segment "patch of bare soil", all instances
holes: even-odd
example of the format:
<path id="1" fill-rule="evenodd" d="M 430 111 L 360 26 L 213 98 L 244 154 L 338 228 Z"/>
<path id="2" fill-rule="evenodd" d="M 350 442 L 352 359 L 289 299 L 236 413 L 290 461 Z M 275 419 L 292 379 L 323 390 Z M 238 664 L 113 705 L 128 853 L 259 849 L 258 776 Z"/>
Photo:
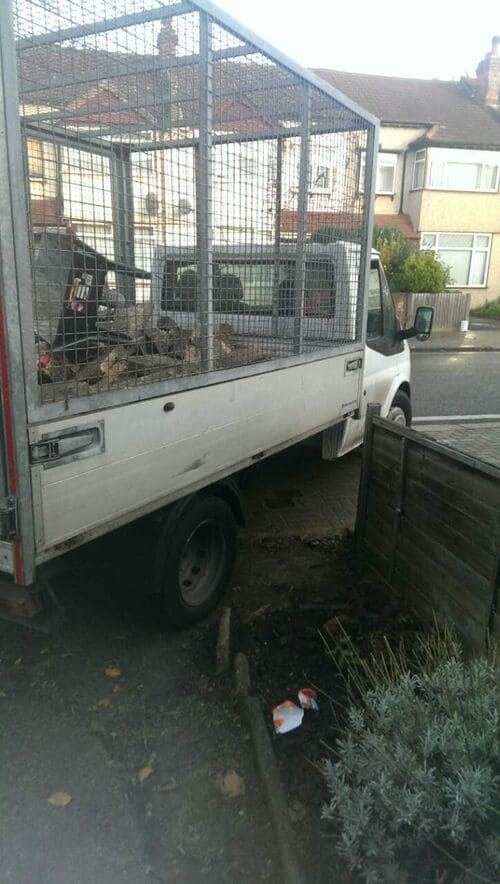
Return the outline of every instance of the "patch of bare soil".
<path id="1" fill-rule="evenodd" d="M 335 834 L 321 818 L 321 809 L 328 796 L 320 767 L 341 734 L 346 718 L 346 669 L 352 650 L 343 633 L 344 629 L 362 656 L 381 650 L 386 637 L 396 645 L 404 635 L 410 641 L 418 627 L 413 617 L 387 588 L 356 572 L 351 563 L 349 539 L 312 541 L 291 538 L 255 541 L 245 552 L 251 567 L 244 573 L 241 556 L 237 575 L 239 586 L 232 592 L 238 626 L 237 645 L 248 655 L 252 677 L 252 689 L 261 701 L 287 795 L 301 861 L 309 881 L 331 881 L 333 871 L 339 881 L 343 873 L 333 849 Z M 297 691 L 306 686 L 318 690 L 320 712 L 307 711 L 299 728 L 284 735 L 275 735 L 272 723 L 272 708 L 287 699 L 297 702 Z"/>

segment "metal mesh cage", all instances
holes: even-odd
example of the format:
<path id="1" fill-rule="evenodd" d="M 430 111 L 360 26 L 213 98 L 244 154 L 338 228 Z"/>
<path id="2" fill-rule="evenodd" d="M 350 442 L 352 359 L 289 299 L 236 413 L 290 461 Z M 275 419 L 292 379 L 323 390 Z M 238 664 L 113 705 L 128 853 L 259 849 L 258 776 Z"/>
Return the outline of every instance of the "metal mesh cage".
<path id="1" fill-rule="evenodd" d="M 267 49 L 238 35 L 224 16 L 203 3 L 157 0 L 15 0 L 14 15 L 21 125 L 25 156 L 38 388 L 41 404 L 148 386 L 151 392 L 181 387 L 213 372 L 230 371 L 233 377 L 249 366 L 296 359 L 360 342 L 360 294 L 368 218 L 367 199 L 360 185 L 360 171 L 374 123 Z"/>

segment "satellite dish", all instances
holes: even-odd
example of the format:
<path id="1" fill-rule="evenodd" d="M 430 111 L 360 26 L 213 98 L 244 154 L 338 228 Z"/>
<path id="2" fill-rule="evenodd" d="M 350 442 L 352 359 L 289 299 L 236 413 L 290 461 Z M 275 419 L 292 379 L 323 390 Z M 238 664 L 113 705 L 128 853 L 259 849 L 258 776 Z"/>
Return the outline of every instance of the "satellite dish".
<path id="1" fill-rule="evenodd" d="M 148 215 L 153 216 L 157 216 L 159 213 L 159 201 L 158 197 L 155 193 L 151 192 L 145 195 L 144 202 L 145 210 Z"/>
<path id="2" fill-rule="evenodd" d="M 188 199 L 180 198 L 178 205 L 178 209 L 179 215 L 185 215 L 191 213 L 193 210 L 191 203 Z"/>

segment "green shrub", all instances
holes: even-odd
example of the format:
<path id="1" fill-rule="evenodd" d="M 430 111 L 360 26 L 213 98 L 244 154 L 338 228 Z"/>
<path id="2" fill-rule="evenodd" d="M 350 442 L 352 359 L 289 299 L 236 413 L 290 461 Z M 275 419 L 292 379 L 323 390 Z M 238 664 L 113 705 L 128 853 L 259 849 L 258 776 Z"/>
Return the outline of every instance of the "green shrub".
<path id="1" fill-rule="evenodd" d="M 412 292 L 417 293 L 421 292 L 434 293 L 443 292 L 449 283 L 449 270 L 436 256 L 433 252 L 425 251 L 419 251 L 407 256 L 395 281 L 398 290 L 402 292 Z"/>
<path id="2" fill-rule="evenodd" d="M 375 227 L 373 234 L 373 246 L 379 253 L 391 292 L 425 292 L 432 293 L 444 291 L 449 282 L 449 270 L 432 252 L 419 251 L 415 241 L 404 237 L 398 227 Z M 332 225 L 324 225 L 317 228 L 311 236 L 310 242 L 327 243 L 342 239 L 353 241 L 359 241 L 361 231 L 357 228 L 349 231 Z"/>
<path id="3" fill-rule="evenodd" d="M 404 263 L 409 256 L 415 251 L 416 246 L 415 242 L 404 237 L 398 228 L 384 227 L 375 227 L 373 235 L 373 247 L 379 252 L 381 260 L 391 291 L 396 291 L 398 278 Z"/>
<path id="4" fill-rule="evenodd" d="M 500 297 L 479 307 L 475 308 L 470 311 L 471 316 L 475 316 L 485 318 L 500 319 Z"/>
<path id="5" fill-rule="evenodd" d="M 325 224 L 318 227 L 311 235 L 310 242 L 317 243 L 328 243 L 343 240 L 354 242 L 359 242 L 361 237 L 361 229 L 358 227 L 348 229 L 344 227 L 338 227 L 334 225 Z"/>
<path id="6" fill-rule="evenodd" d="M 381 262 L 383 266 L 391 291 L 397 291 L 399 278 L 403 266 L 408 257 L 415 252 L 417 243 L 404 237 L 398 228 L 384 227 L 375 227 L 373 237 L 373 246 L 380 254 Z"/>
<path id="7" fill-rule="evenodd" d="M 495 678 L 495 665 L 491 655 L 465 661 L 457 642 L 451 641 L 446 652 L 426 653 L 412 671 L 392 652 L 382 665 L 367 665 L 356 673 L 366 685 L 361 699 L 349 709 L 347 733 L 337 744 L 336 761 L 326 760 L 324 770 L 330 800 L 323 810 L 323 818 L 335 821 L 339 834 L 337 848 L 348 864 L 370 884 L 401 884 L 408 881 L 498 881 L 500 849 L 497 837 L 499 765 L 498 726 L 498 690 Z"/>

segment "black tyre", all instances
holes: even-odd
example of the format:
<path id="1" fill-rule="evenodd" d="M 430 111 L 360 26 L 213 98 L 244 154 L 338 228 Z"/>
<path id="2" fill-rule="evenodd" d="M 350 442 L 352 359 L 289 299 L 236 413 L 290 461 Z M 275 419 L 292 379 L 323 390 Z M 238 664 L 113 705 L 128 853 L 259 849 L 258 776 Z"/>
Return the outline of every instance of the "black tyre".
<path id="1" fill-rule="evenodd" d="M 400 424 L 410 427 L 412 420 L 412 410 L 410 398 L 401 389 L 396 394 L 389 410 L 388 419 Z"/>
<path id="2" fill-rule="evenodd" d="M 167 522 L 159 538 L 159 552 L 157 560 L 157 584 L 162 592 L 164 609 L 168 620 L 179 628 L 186 627 L 200 620 L 214 608 L 224 593 L 232 570 L 236 548 L 236 521 L 232 510 L 228 503 L 215 495 L 195 497 L 182 513 L 173 528 Z"/>

